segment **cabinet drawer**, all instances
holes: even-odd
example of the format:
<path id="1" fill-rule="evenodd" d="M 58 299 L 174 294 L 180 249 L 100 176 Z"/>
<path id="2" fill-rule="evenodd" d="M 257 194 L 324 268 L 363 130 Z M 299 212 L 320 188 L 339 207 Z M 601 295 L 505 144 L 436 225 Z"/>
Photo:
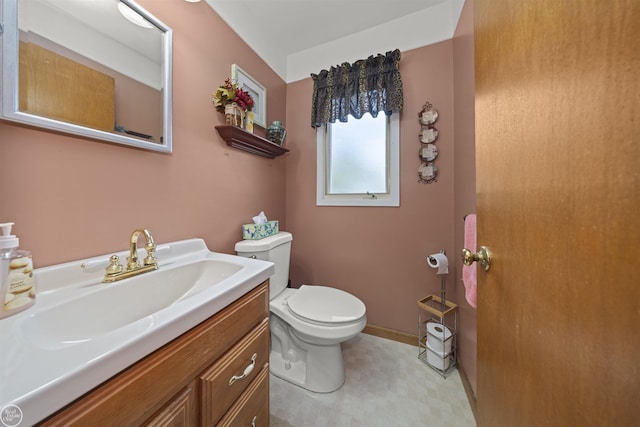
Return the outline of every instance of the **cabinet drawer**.
<path id="1" fill-rule="evenodd" d="M 260 372 L 255 379 L 217 425 L 217 427 L 235 427 L 239 426 L 254 427 L 269 427 L 269 369 L 266 365 Z"/>
<path id="2" fill-rule="evenodd" d="M 253 330 L 201 375 L 202 417 L 203 425 L 214 425 L 225 413 L 232 404 L 243 392 L 268 363 L 269 353 L 269 321 L 266 317 L 263 322 Z"/>

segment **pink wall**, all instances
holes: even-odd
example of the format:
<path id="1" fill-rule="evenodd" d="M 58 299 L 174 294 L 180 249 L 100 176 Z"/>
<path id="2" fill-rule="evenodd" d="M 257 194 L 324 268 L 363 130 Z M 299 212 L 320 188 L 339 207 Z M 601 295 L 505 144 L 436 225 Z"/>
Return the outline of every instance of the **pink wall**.
<path id="1" fill-rule="evenodd" d="M 194 237 L 203 237 L 212 250 L 232 253 L 234 242 L 241 239 L 240 226 L 261 210 L 285 224 L 285 171 L 283 158 L 271 160 L 229 148 L 217 134 L 213 126 L 224 123 L 224 117 L 213 108 L 210 96 L 230 73 L 231 64 L 236 63 L 267 87 L 268 120 L 285 118 L 286 84 L 203 2 L 197 3 L 139 0 L 140 4 L 174 30 L 173 83 L 173 154 L 162 154 L 30 128 L 0 121 L 0 216 L 0 221 L 13 221 L 22 247 L 32 251 L 36 267 L 44 266 L 125 249 L 132 230 L 139 227 L 149 227 L 158 243 Z"/>
<path id="2" fill-rule="evenodd" d="M 433 45 L 403 52 L 400 66 L 404 90 L 404 111 L 401 117 L 401 204 L 400 208 L 319 207 L 315 204 L 316 162 L 316 133 L 310 126 L 312 83 L 310 78 L 290 84 L 287 89 L 287 144 L 291 151 L 287 156 L 286 175 L 286 194 L 287 230 L 293 233 L 291 277 L 294 286 L 307 283 L 331 286 L 350 292 L 362 299 L 366 305 L 369 324 L 417 335 L 417 300 L 431 293 L 439 292 L 440 279 L 426 264 L 426 256 L 443 248 L 451 255 L 454 250 L 453 232 L 454 170 L 453 79 L 452 40 Z M 428 185 L 417 183 L 419 141 L 417 136 L 420 129 L 417 114 L 428 99 L 441 114 L 436 126 L 440 134 L 437 144 L 440 150 L 436 163 L 440 170 L 438 181 Z"/>
<path id="3" fill-rule="evenodd" d="M 460 315 L 460 325 L 458 337 L 458 358 L 468 378 L 475 395 L 476 392 L 476 353 L 477 343 L 476 310 L 469 305 L 465 298 L 465 289 L 461 280 L 462 276 L 461 271 L 462 264 L 457 257 L 463 248 L 464 238 L 464 216 L 469 213 L 475 213 L 476 205 L 475 150 L 474 42 L 473 27 L 473 0 L 466 0 L 453 40 L 454 57 L 454 118 L 455 124 L 454 165 L 455 169 L 454 202 L 454 231 L 456 263 L 455 275 L 456 279 L 455 293 Z"/>

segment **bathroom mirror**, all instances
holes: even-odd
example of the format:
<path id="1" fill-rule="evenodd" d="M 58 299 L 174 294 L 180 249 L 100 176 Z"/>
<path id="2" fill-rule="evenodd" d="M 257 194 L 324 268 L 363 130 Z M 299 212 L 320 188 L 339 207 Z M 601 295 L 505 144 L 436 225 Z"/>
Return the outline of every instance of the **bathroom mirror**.
<path id="1" fill-rule="evenodd" d="M 156 151 L 172 152 L 171 88 L 172 30 L 131 0 L 0 0 L 1 73 L 0 118 L 33 126 Z"/>

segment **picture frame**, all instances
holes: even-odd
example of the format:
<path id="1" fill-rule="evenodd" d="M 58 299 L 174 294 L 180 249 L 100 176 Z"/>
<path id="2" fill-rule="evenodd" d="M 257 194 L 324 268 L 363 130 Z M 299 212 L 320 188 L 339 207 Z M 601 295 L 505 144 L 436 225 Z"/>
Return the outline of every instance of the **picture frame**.
<path id="1" fill-rule="evenodd" d="M 266 128 L 266 88 L 236 64 L 232 64 L 231 71 L 231 80 L 239 85 L 238 86 L 249 93 L 254 101 L 254 105 L 252 109 L 254 116 L 254 124 Z"/>

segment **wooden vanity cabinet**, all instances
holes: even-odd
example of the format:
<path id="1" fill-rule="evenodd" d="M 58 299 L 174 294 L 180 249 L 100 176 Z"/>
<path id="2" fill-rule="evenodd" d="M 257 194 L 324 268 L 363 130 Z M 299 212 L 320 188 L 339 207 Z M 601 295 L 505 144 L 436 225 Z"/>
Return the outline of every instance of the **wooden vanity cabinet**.
<path id="1" fill-rule="evenodd" d="M 269 339 L 268 279 L 228 307 L 123 371 L 42 422 L 41 426 L 194 426 L 269 425 L 269 373 L 268 369 Z"/>

